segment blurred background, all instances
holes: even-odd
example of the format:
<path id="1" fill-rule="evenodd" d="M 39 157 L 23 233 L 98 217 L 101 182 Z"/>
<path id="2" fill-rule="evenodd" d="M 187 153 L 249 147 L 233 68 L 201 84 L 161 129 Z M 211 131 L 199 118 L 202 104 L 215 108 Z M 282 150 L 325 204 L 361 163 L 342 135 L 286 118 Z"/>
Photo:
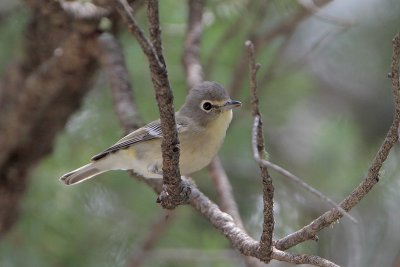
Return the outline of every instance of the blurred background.
<path id="1" fill-rule="evenodd" d="M 265 136 L 270 160 L 286 168 L 337 202 L 347 196 L 362 180 L 391 123 L 393 112 L 391 81 L 387 77 L 391 59 L 391 40 L 400 28 L 400 6 L 396 0 L 345 0 L 327 1 L 318 9 L 311 1 L 271 0 L 208 0 L 204 6 L 203 33 L 200 51 L 206 79 L 223 83 L 244 106 L 234 112 L 234 118 L 219 155 L 228 174 L 246 229 L 256 239 L 260 237 L 262 222 L 262 196 L 260 175 L 251 152 L 251 133 L 252 121 L 249 105 L 247 66 L 240 71 L 240 59 L 245 52 L 244 41 L 250 38 L 256 40 L 257 60 L 262 66 L 258 74 L 261 107 L 265 124 Z M 110 172 L 90 181 L 71 187 L 65 187 L 57 180 L 61 175 L 86 163 L 90 157 L 106 148 L 122 136 L 123 132 L 114 113 L 110 90 L 104 73 L 99 69 L 90 90 L 58 134 L 51 152 L 30 169 L 28 183 L 19 203 L 20 211 L 18 218 L 0 240 L 0 267 L 27 266 L 128 266 L 140 242 L 152 231 L 151 225 L 164 220 L 164 231 L 153 250 L 143 257 L 142 266 L 245 266 L 239 254 L 230 248 L 229 242 L 190 206 L 181 206 L 168 216 L 155 201 L 156 197 L 152 190 L 123 171 Z M 307 241 L 291 249 L 292 252 L 315 254 L 333 261 L 342 266 L 400 266 L 400 211 L 397 206 L 400 201 L 398 166 L 399 149 L 395 148 L 386 162 L 377 185 L 351 212 L 358 225 L 345 218 L 319 233 L 319 242 Z M 275 187 L 275 239 L 280 238 L 302 227 L 331 207 L 281 175 L 271 171 Z M 188 15 L 186 1 L 162 0 L 160 4 L 164 51 L 177 108 L 183 103 L 187 89 L 181 61 Z M 24 43 L 29 32 L 27 26 L 32 18 L 31 2 L 1 0 L 0 6 L 0 77 L 6 74 L 12 62 L 27 57 Z M 119 35 L 130 74 L 138 109 L 145 122 L 159 117 L 146 59 L 136 41 L 122 26 Z M 219 202 L 208 172 L 204 170 L 193 175 L 198 187 L 213 200 Z M 267 37 L 279 25 L 292 21 L 301 11 L 310 9 L 317 14 L 308 14 L 273 36 Z M 135 15 L 142 26 L 146 26 L 146 9 L 139 7 Z M 290 266 L 273 260 L 269 266 Z M 235 71 L 242 72 L 244 76 L 241 80 Z"/>

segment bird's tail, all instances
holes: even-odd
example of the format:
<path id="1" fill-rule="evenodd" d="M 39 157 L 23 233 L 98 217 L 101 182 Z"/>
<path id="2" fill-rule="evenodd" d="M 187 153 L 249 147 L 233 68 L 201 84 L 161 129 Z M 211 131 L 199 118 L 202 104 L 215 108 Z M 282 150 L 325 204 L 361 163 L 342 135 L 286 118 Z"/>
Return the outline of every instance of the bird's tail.
<path id="1" fill-rule="evenodd" d="M 93 162 L 83 166 L 75 170 L 63 175 L 60 179 L 60 181 L 61 181 L 67 185 L 71 185 L 79 183 L 91 178 L 92 178 L 106 171 L 106 170 L 99 168 L 99 166 L 95 163 L 97 162 Z"/>

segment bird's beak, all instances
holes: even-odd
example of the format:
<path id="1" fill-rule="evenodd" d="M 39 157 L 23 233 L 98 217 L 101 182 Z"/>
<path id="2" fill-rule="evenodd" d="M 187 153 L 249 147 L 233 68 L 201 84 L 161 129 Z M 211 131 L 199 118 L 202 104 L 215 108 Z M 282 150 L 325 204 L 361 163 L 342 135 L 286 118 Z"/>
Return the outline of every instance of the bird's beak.
<path id="1" fill-rule="evenodd" d="M 239 101 L 229 100 L 231 101 L 227 101 L 224 105 L 219 108 L 222 110 L 229 110 L 234 108 L 239 107 L 241 106 L 241 102 Z"/>

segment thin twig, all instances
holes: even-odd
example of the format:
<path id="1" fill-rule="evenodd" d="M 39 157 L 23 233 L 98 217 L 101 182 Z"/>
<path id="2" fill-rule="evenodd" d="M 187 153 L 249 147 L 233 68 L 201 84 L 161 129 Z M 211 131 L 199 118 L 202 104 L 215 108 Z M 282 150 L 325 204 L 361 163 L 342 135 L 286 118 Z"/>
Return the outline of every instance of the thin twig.
<path id="1" fill-rule="evenodd" d="M 116 113 L 121 125 L 125 130 L 126 134 L 143 125 L 143 121 L 138 112 L 133 96 L 133 91 L 121 46 L 115 38 L 110 33 L 103 33 L 98 39 L 99 53 L 95 53 L 98 57 L 101 64 L 107 75 L 112 92 L 115 113 Z"/>
<path id="2" fill-rule="evenodd" d="M 340 267 L 340 266 L 326 259 L 319 257 L 320 256 L 301 254 L 294 254 L 287 252 L 281 251 L 275 248 L 273 248 L 272 255 L 271 255 L 273 259 L 281 261 L 289 262 L 293 264 L 306 264 L 323 267 Z"/>
<path id="3" fill-rule="evenodd" d="M 253 145 L 255 161 L 259 162 L 261 158 L 264 158 L 265 152 L 265 147 L 263 133 L 263 125 L 258 105 L 257 86 L 257 80 L 256 76 L 257 72 L 261 65 L 255 62 L 254 46 L 251 41 L 246 41 L 245 45 L 246 45 L 248 54 L 249 64 L 250 86 L 252 109 L 252 113 L 257 124 L 253 130 L 255 130 L 254 134 L 256 138 L 253 138 Z M 271 258 L 272 246 L 272 239 L 274 227 L 273 202 L 274 187 L 266 166 L 259 164 L 263 187 L 263 212 L 264 216 L 263 229 L 260 242 L 260 249 L 262 252 L 262 258 L 267 259 Z"/>
<path id="4" fill-rule="evenodd" d="M 393 50 L 391 66 L 391 72 L 392 86 L 395 102 L 395 115 L 393 121 L 383 142 L 372 162 L 367 174 L 363 181 L 355 188 L 353 192 L 340 203 L 340 205 L 344 210 L 348 211 L 360 202 L 379 181 L 379 172 L 383 164 L 387 158 L 391 149 L 398 142 L 398 131 L 400 119 L 400 95 L 399 72 L 400 44 L 400 32 L 393 38 Z M 278 249 L 285 250 L 307 240 L 312 239 L 318 231 L 329 226 L 343 216 L 338 209 L 332 209 L 319 217 L 301 229 L 277 241 L 275 245 Z"/>

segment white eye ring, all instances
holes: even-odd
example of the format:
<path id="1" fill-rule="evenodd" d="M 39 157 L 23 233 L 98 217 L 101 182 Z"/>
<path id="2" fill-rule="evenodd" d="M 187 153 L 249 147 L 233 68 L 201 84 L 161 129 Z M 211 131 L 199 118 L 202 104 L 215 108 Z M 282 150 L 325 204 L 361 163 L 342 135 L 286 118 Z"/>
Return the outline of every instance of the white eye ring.
<path id="1" fill-rule="evenodd" d="M 205 100 L 201 102 L 201 109 L 206 112 L 210 112 L 211 111 L 213 107 L 212 103 L 206 100 Z"/>

